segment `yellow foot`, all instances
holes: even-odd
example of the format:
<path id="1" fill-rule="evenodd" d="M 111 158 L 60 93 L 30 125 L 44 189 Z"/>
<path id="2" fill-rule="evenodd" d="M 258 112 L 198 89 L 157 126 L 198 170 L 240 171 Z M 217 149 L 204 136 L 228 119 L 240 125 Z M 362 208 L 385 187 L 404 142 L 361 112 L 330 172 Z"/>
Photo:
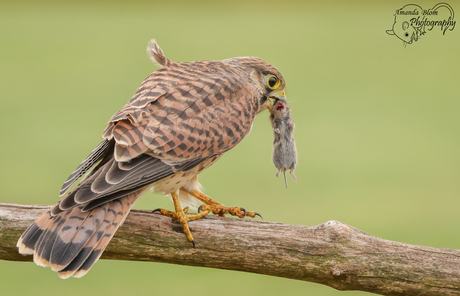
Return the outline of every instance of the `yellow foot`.
<path id="1" fill-rule="evenodd" d="M 195 248 L 195 243 L 187 222 L 199 219 L 209 213 L 209 211 L 204 211 L 197 214 L 191 214 L 185 215 L 188 211 L 188 207 L 182 209 L 178 198 L 176 194 L 171 193 L 175 207 L 175 212 L 170 211 L 163 209 L 157 209 L 152 212 L 158 212 L 162 215 L 170 217 L 175 223 L 180 223 L 182 228 L 188 239 L 193 245 Z"/>
<path id="2" fill-rule="evenodd" d="M 225 216 L 225 214 L 230 214 L 239 218 L 243 218 L 247 216 L 253 218 L 256 216 L 258 216 L 263 219 L 262 215 L 256 212 L 251 211 L 247 211 L 243 208 L 239 207 L 227 207 L 213 200 L 198 190 L 192 191 L 187 191 L 188 193 L 204 203 L 204 204 L 199 207 L 198 212 L 204 211 L 208 211 L 213 213 L 213 214 L 221 216 Z M 184 188 L 181 189 L 184 190 Z"/>
<path id="3" fill-rule="evenodd" d="M 201 213 L 201 211 L 207 211 L 211 212 L 216 215 L 222 216 L 222 217 L 226 215 L 224 214 L 229 214 L 241 218 L 248 217 L 255 218 L 255 216 L 260 216 L 263 220 L 263 217 L 257 212 L 250 211 L 246 211 L 244 208 L 238 207 L 227 207 L 221 204 L 204 204 L 199 207 L 198 212 L 199 213 Z"/>

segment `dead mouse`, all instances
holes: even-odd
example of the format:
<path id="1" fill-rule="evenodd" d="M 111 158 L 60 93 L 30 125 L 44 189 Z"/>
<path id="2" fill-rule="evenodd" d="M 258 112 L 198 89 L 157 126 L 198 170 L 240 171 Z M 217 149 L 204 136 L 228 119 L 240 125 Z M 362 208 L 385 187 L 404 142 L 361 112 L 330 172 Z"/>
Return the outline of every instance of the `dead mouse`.
<path id="1" fill-rule="evenodd" d="M 290 170 L 290 173 L 294 180 L 297 181 L 294 171 L 297 161 L 297 153 L 294 136 L 293 135 L 295 125 L 291 118 L 290 109 L 285 102 L 278 100 L 274 104 L 270 112 L 270 119 L 274 132 L 273 151 L 272 160 L 278 171 L 276 175 L 278 178 L 280 174 L 283 171 L 286 188 L 287 189 L 286 170 Z"/>

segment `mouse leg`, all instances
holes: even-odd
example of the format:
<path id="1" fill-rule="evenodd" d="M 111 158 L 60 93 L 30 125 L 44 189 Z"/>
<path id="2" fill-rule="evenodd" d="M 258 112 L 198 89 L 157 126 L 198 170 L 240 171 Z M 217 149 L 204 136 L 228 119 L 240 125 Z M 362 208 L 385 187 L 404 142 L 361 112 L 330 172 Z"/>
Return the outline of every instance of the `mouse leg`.
<path id="1" fill-rule="evenodd" d="M 279 177 L 281 172 L 285 171 L 284 170 L 280 168 L 276 174 L 276 177 Z"/>
<path id="2" fill-rule="evenodd" d="M 297 182 L 297 179 L 295 175 L 293 170 L 290 170 L 290 173 L 295 182 Z"/>

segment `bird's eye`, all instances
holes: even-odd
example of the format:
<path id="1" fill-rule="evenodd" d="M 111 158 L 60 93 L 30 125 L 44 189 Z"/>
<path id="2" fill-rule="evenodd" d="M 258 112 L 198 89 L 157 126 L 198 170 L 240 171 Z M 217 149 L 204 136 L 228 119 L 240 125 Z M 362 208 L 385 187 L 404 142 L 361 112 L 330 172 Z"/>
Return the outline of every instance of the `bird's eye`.
<path id="1" fill-rule="evenodd" d="M 273 75 L 269 75 L 267 78 L 267 84 L 270 89 L 274 89 L 278 87 L 280 83 L 279 79 L 275 76 Z"/>

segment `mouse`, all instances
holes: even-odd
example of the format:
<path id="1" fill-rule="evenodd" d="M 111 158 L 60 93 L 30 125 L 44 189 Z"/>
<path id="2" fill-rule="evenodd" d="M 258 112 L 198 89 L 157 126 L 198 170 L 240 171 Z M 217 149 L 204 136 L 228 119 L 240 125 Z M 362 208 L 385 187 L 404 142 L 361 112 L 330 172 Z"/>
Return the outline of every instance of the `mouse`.
<path id="1" fill-rule="evenodd" d="M 273 130 L 274 135 L 272 160 L 278 171 L 275 176 L 279 177 L 280 173 L 283 172 L 286 189 L 288 186 L 286 176 L 286 172 L 288 169 L 295 182 L 298 182 L 294 172 L 297 162 L 297 151 L 294 136 L 294 130 L 295 124 L 292 119 L 290 109 L 285 102 L 279 100 L 275 102 L 270 111 L 270 120 Z"/>

